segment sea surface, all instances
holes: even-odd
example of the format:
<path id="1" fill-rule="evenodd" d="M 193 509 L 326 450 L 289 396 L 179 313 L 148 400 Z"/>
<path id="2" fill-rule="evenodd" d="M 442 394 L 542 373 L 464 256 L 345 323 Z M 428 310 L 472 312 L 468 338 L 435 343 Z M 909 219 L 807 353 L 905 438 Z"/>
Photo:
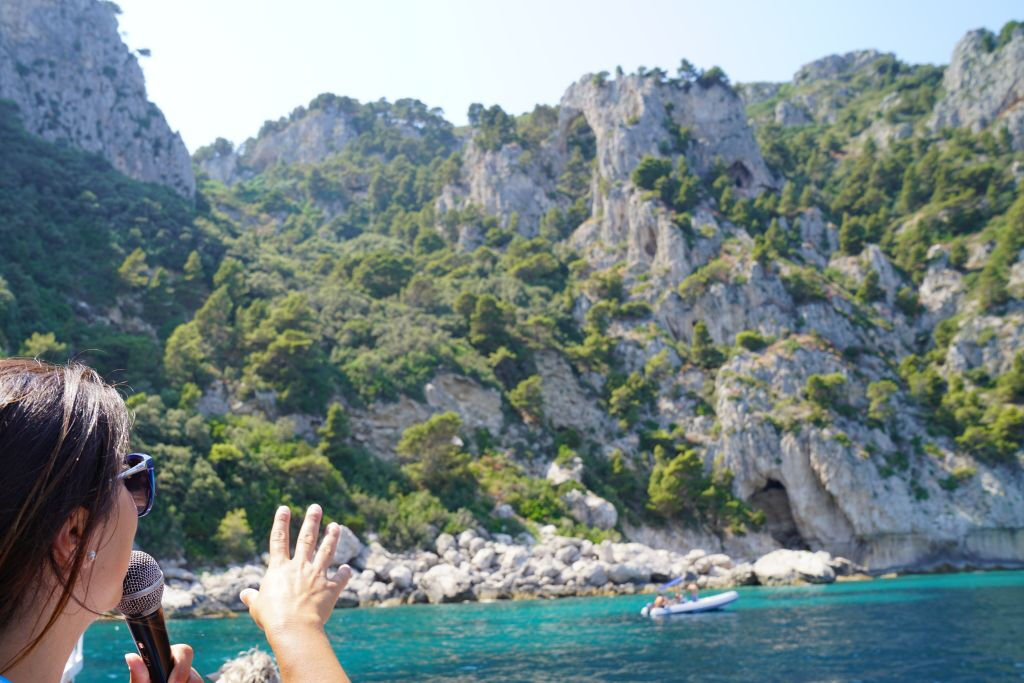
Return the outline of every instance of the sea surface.
<path id="1" fill-rule="evenodd" d="M 589 680 L 656 681 L 670 680 L 833 681 L 983 681 L 1024 679 L 1024 571 L 912 576 L 823 586 L 739 589 L 741 598 L 724 611 L 654 620 L 641 617 L 638 612 L 651 596 L 633 596 L 336 610 L 327 628 L 336 652 L 354 681 L 426 680 L 579 681 Z M 167 624 L 173 640 L 194 645 L 197 669 L 205 675 L 242 650 L 266 643 L 248 615 L 233 618 L 174 620 Z M 125 625 L 110 621 L 95 623 L 85 635 L 85 668 L 78 683 L 128 679 L 122 655 L 133 646 Z"/>

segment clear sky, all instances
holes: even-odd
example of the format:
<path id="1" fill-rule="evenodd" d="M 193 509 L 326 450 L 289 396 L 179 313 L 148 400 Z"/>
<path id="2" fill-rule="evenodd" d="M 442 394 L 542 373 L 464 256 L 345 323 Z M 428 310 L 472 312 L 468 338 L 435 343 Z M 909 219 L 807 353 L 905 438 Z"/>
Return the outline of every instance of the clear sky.
<path id="1" fill-rule="evenodd" d="M 150 95 L 192 151 L 220 136 L 237 143 L 256 133 L 265 120 L 282 116 L 325 91 L 365 101 L 413 97 L 444 110 L 448 119 L 462 125 L 469 103 L 498 104 L 513 114 L 529 110 L 537 103 L 555 104 L 569 84 L 588 72 L 658 66 L 672 72 L 683 56 L 702 67 L 721 65 L 733 81 L 788 80 L 800 65 L 825 55 L 867 48 L 890 51 L 910 63 L 947 63 L 955 43 L 970 29 L 984 27 L 998 31 L 1008 19 L 1024 19 L 1024 5 L 1018 0 L 859 0 L 684 0 L 502 0 L 119 0 L 121 32 L 130 48 L 150 48 L 151 57 L 140 57 Z"/>

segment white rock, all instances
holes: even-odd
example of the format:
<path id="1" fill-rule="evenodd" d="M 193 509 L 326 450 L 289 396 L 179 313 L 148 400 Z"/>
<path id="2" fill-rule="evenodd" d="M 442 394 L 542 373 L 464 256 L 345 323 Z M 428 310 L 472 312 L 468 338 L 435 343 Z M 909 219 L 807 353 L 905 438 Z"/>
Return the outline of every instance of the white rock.
<path id="1" fill-rule="evenodd" d="M 195 582 L 197 580 L 197 576 L 193 573 L 185 568 L 184 567 L 170 566 L 161 567 L 165 580 L 176 580 L 191 583 Z"/>
<path id="2" fill-rule="evenodd" d="M 444 557 L 447 552 L 452 549 L 457 549 L 457 544 L 453 536 L 447 533 L 442 533 L 437 538 L 435 542 L 435 548 L 438 556 Z"/>
<path id="3" fill-rule="evenodd" d="M 511 505 L 505 503 L 501 503 L 496 505 L 493 512 L 493 516 L 499 519 L 509 519 L 515 517 L 515 512 Z"/>
<path id="4" fill-rule="evenodd" d="M 715 553 L 706 557 L 713 566 L 726 569 L 730 569 L 735 565 L 729 556 L 722 553 Z"/>
<path id="5" fill-rule="evenodd" d="M 210 599 L 223 604 L 226 608 L 240 611 L 246 609 L 238 596 L 241 591 L 246 588 L 258 588 L 266 569 L 260 565 L 249 564 L 241 566 L 233 566 L 222 572 L 217 573 L 203 572 L 200 577 L 203 592 Z"/>
<path id="6" fill-rule="evenodd" d="M 583 492 L 574 489 L 568 492 L 563 496 L 563 500 L 568 504 L 572 515 L 579 522 L 587 526 L 603 529 L 609 529 L 614 528 L 618 521 L 618 514 L 613 504 L 591 492 Z"/>
<path id="7" fill-rule="evenodd" d="M 577 573 L 579 580 L 587 585 L 595 587 L 603 586 L 608 580 L 607 565 L 603 562 L 597 561 L 587 563 L 583 570 Z"/>
<path id="8" fill-rule="evenodd" d="M 358 556 L 362 551 L 364 546 L 358 538 L 347 526 L 341 525 L 338 545 L 333 556 L 333 563 L 338 564 L 348 563 Z"/>
<path id="9" fill-rule="evenodd" d="M 477 569 L 482 571 L 487 570 L 493 565 L 496 557 L 496 553 L 494 549 L 489 547 L 481 547 L 475 554 L 471 562 L 472 566 Z"/>
<path id="10" fill-rule="evenodd" d="M 469 575 L 461 570 L 446 564 L 440 564 L 433 567 L 425 573 L 420 583 L 420 587 L 427 595 L 430 602 L 435 603 L 462 601 L 472 597 L 472 582 Z"/>
<path id="11" fill-rule="evenodd" d="M 707 555 L 706 551 L 702 549 L 692 549 L 684 556 L 684 560 L 692 565 L 696 562 L 696 560 Z"/>
<path id="12" fill-rule="evenodd" d="M 412 585 L 413 573 L 410 568 L 402 564 L 396 564 L 390 568 L 389 577 L 390 581 L 398 588 L 403 590 L 408 588 Z"/>
<path id="13" fill-rule="evenodd" d="M 812 553 L 808 551 L 780 549 L 763 556 L 754 563 L 753 570 L 760 584 L 768 586 L 790 584 L 802 581 L 812 583 L 829 583 L 835 581 L 835 573 L 829 565 L 830 556 L 826 553 Z"/>
<path id="14" fill-rule="evenodd" d="M 464 549 L 468 549 L 472 541 L 479 537 L 475 530 L 471 529 L 466 529 L 458 535 L 458 547 Z"/>
<path id="15" fill-rule="evenodd" d="M 581 482 L 583 473 L 583 462 L 578 456 L 573 458 L 568 463 L 560 464 L 556 461 L 552 461 L 548 468 L 546 477 L 549 482 L 556 486 L 569 481 Z"/>
<path id="16" fill-rule="evenodd" d="M 555 558 L 566 564 L 571 564 L 577 560 L 580 554 L 579 550 L 573 545 L 567 545 L 558 549 L 555 553 Z"/>
<path id="17" fill-rule="evenodd" d="M 501 560 L 501 567 L 507 570 L 519 568 L 530 558 L 530 552 L 520 546 L 516 546 L 504 553 Z"/>

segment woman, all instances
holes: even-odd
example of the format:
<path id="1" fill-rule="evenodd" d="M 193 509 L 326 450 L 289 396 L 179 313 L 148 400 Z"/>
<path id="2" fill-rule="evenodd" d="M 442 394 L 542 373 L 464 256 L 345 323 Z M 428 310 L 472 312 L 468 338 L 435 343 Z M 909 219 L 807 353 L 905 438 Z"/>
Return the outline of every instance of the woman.
<path id="1" fill-rule="evenodd" d="M 138 521 L 152 507 L 154 473 L 148 456 L 128 453 L 130 419 L 120 395 L 89 368 L 78 364 L 59 367 L 33 360 L 0 359 L 0 675 L 12 683 L 59 682 L 65 661 L 83 632 L 101 614 L 119 603 Z M 319 506 L 310 506 L 300 532 L 294 557 L 289 557 L 288 508 L 282 508 L 276 513 L 270 543 L 270 564 L 259 591 L 247 590 L 241 596 L 277 656 L 285 683 L 348 680 L 328 644 L 323 628 L 351 572 L 344 566 L 331 578 L 326 573 L 340 534 L 337 525 L 330 525 L 319 549 L 314 553 L 322 513 Z M 171 683 L 202 681 L 191 665 L 193 653 L 188 645 L 174 645 Z M 131 683 L 149 683 L 149 676 L 139 655 L 126 655 Z"/>

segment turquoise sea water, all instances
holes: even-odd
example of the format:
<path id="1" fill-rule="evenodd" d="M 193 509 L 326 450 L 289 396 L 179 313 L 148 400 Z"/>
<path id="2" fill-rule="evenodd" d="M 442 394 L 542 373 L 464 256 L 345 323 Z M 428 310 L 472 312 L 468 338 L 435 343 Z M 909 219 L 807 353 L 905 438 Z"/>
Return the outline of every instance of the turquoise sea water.
<path id="1" fill-rule="evenodd" d="M 1024 679 L 1024 571 L 917 576 L 815 587 L 740 588 L 741 599 L 724 611 L 651 620 L 638 616 L 649 596 L 633 596 L 347 610 L 336 610 L 328 628 L 335 648 L 351 677 L 356 681 L 417 679 L 454 680 L 723 680 L 966 681 Z M 197 669 L 206 675 L 241 650 L 265 642 L 247 615 L 229 619 L 173 620 L 168 625 L 173 641 L 193 644 L 197 654 Z M 85 635 L 86 665 L 78 683 L 127 679 L 122 655 L 132 646 L 126 628 L 114 621 L 94 624 Z"/>

